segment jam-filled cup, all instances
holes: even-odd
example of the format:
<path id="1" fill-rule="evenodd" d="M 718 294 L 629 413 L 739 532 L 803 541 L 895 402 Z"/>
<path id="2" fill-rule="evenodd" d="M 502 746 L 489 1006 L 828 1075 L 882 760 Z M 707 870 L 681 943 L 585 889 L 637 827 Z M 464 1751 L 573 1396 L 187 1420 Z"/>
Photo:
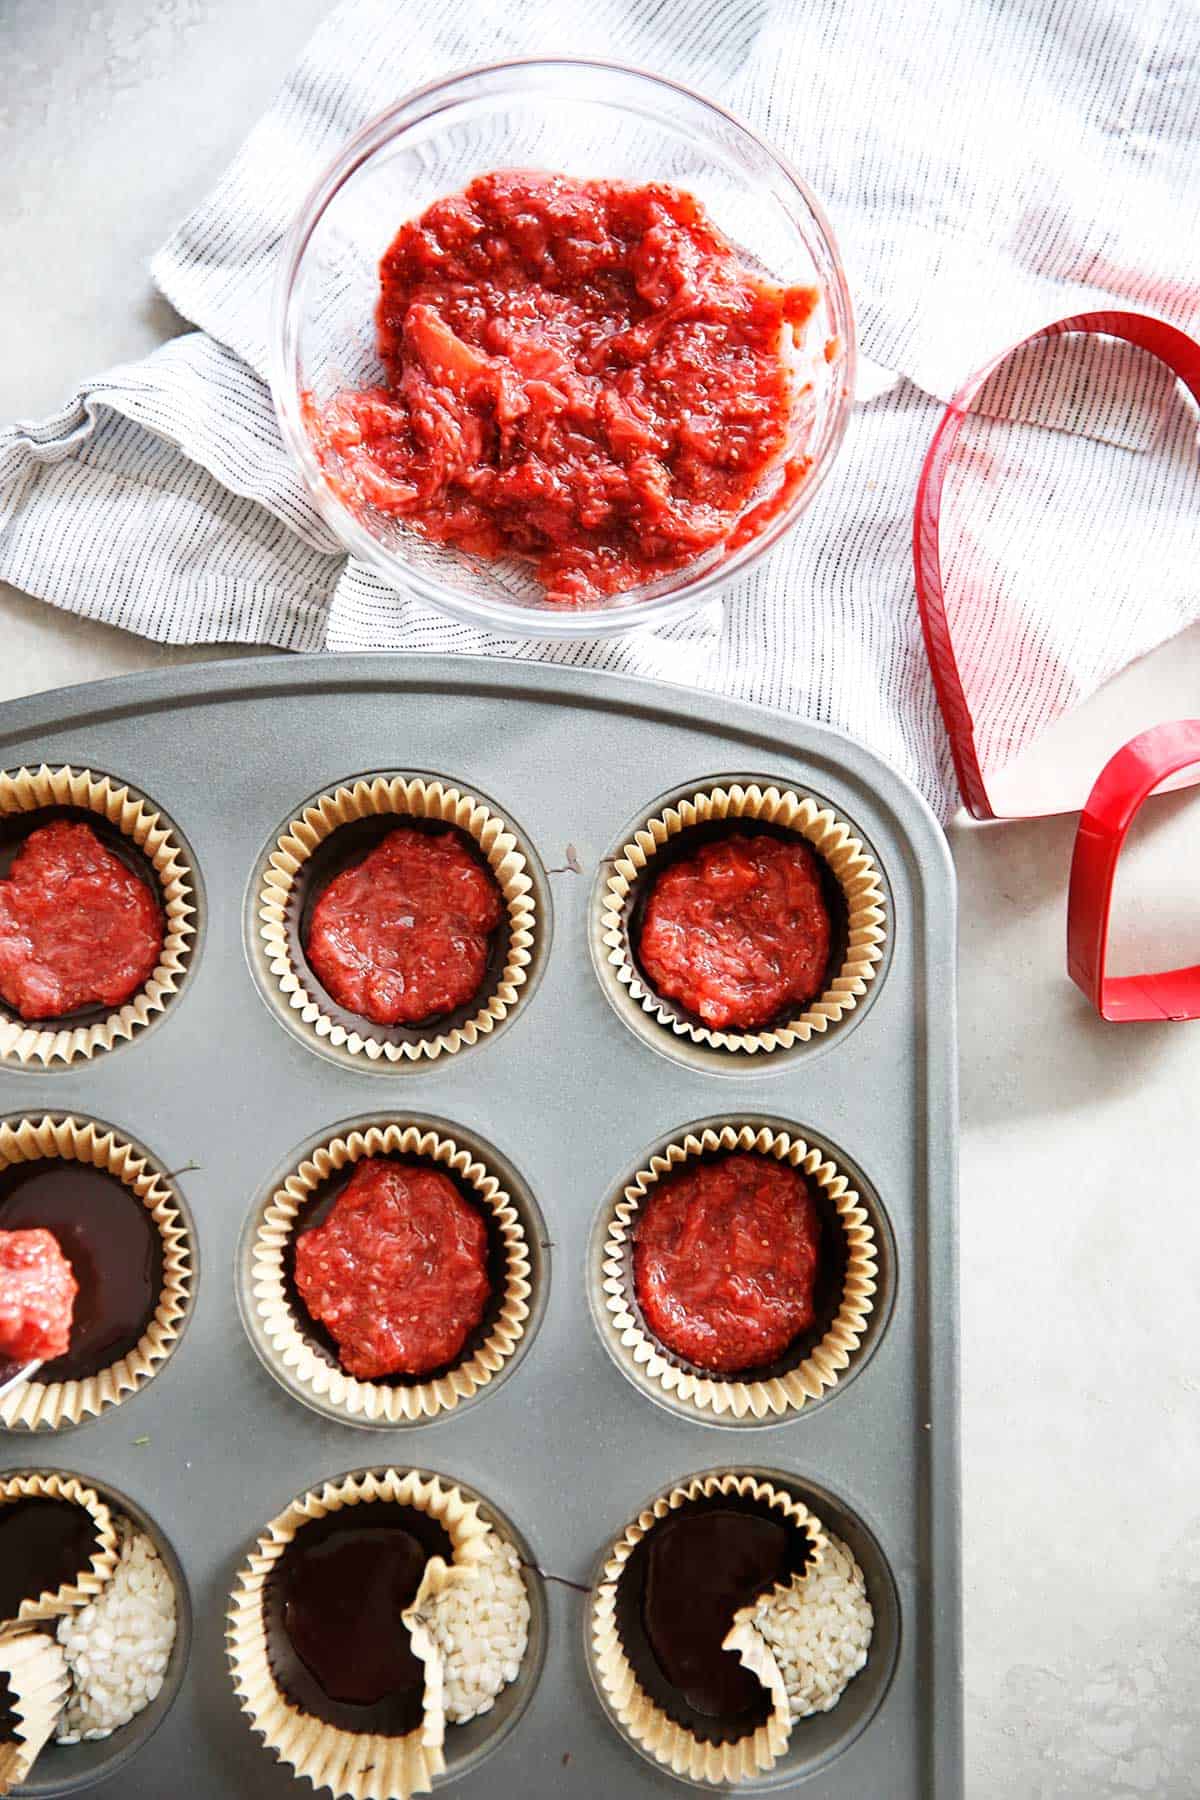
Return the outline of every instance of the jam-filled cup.
<path id="1" fill-rule="evenodd" d="M 195 962 L 201 922 L 199 877 L 193 855 L 178 827 L 155 802 L 126 783 L 90 768 L 44 765 L 0 772 L 0 935 L 5 973 L 0 985 L 0 1065 L 53 1071 L 88 1060 L 133 1039 L 160 1020 L 179 993 Z M 77 908 L 76 930 L 64 930 L 64 908 Z"/>
<path id="2" fill-rule="evenodd" d="M 239 1249 L 239 1303 L 250 1340 L 272 1375 L 294 1397 L 330 1418 L 361 1426 L 388 1429 L 431 1421 L 477 1402 L 512 1373 L 527 1350 L 542 1316 L 550 1272 L 545 1226 L 533 1195 L 513 1165 L 495 1147 L 447 1120 L 412 1118 L 352 1121 L 307 1145 L 249 1212 Z M 402 1252 L 391 1226 L 399 1213 L 420 1224 L 421 1266 L 392 1264 L 388 1296 L 409 1293 L 418 1282 L 425 1299 L 419 1322 L 375 1294 L 377 1252 Z M 364 1280 L 336 1287 L 324 1264 L 334 1236 L 345 1255 L 336 1260 L 363 1273 Z M 336 1331 L 322 1321 L 333 1313 Z"/>
<path id="3" fill-rule="evenodd" d="M 247 915 L 247 948 L 252 971 L 269 1008 L 307 1047 L 355 1070 L 397 1071 L 424 1068 L 495 1038 L 527 1004 L 542 970 L 551 933 L 551 903 L 545 874 L 529 839 L 495 802 L 441 776 L 391 772 L 358 776 L 312 796 L 273 835 L 255 872 Z"/>
<path id="4" fill-rule="evenodd" d="M 837 1156 L 779 1120 L 704 1119 L 660 1142 L 597 1215 L 589 1257 L 591 1307 L 606 1348 L 622 1372 L 646 1395 L 680 1414 L 718 1425 L 772 1425 L 790 1419 L 831 1395 L 877 1343 L 891 1298 L 892 1241 L 880 1204 L 860 1179 L 851 1180 Z M 737 1309 L 720 1293 L 710 1307 L 707 1261 L 726 1267 L 739 1258 Z M 647 1309 L 652 1289 L 672 1319 L 668 1329 Z M 699 1275 L 699 1295 L 675 1291 L 681 1279 L 689 1291 Z M 681 1232 L 689 1245 L 683 1257 L 674 1249 Z"/>
<path id="5" fill-rule="evenodd" d="M 886 961 L 889 905 L 879 860 L 863 835 L 832 803 L 764 778 L 729 776 L 688 785 L 658 799 L 625 830 L 599 868 L 592 901 L 591 955 L 604 992 L 623 1022 L 650 1047 L 692 1068 L 723 1075 L 778 1068 L 811 1045 L 838 1036 L 869 1002 Z"/>

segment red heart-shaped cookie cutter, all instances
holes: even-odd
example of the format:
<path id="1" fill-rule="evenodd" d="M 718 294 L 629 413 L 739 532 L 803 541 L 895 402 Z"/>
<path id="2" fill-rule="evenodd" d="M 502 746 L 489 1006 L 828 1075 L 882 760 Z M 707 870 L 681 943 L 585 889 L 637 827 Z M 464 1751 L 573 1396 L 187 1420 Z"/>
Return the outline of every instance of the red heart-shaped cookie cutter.
<path id="1" fill-rule="evenodd" d="M 1112 979 L 1105 972 L 1114 876 L 1124 840 L 1141 804 L 1157 790 L 1200 783 L 1200 719 L 1158 725 L 1134 738 L 1109 760 L 1093 787 L 1079 822 L 1073 855 L 1068 900 L 1068 969 L 1074 980 L 1107 1021 L 1187 1020 L 1200 1017 L 1200 965 Z M 1125 311 L 1101 311 L 1060 319 L 1008 348 L 972 376 L 950 402 L 923 463 L 914 513 L 914 563 L 918 604 L 937 695 L 950 738 L 962 799 L 975 818 L 996 819 L 978 753 L 973 721 L 954 650 L 945 604 L 939 537 L 942 494 L 947 468 L 964 422 L 989 377 L 1012 355 L 1038 340 L 1074 333 L 1093 333 L 1119 338 L 1145 349 L 1168 367 L 1200 403 L 1200 343 L 1160 319 Z"/>
<path id="2" fill-rule="evenodd" d="M 1008 347 L 969 378 L 948 404 L 923 463 L 914 512 L 914 564 L 918 605 L 938 699 L 951 743 L 963 803 L 977 819 L 1000 818 L 991 802 L 979 756 L 973 720 L 957 661 L 946 609 L 940 551 L 940 514 L 947 469 L 963 426 L 988 379 L 1011 357 L 1035 342 L 1072 333 L 1095 334 L 1122 339 L 1149 352 L 1174 373 L 1200 403 L 1200 344 L 1181 330 L 1151 316 L 1125 311 L 1098 311 L 1061 319 Z"/>
<path id="3" fill-rule="evenodd" d="M 1116 978 L 1106 975 L 1107 943 L 1115 873 L 1125 838 L 1142 804 L 1153 792 L 1181 772 L 1200 767 L 1200 718 L 1161 724 L 1138 735 L 1111 758 L 1096 781 L 1080 819 L 1073 852 L 1068 901 L 1068 967 L 1070 975 L 1107 1021 L 1185 1020 L 1200 1017 L 1200 965 Z"/>

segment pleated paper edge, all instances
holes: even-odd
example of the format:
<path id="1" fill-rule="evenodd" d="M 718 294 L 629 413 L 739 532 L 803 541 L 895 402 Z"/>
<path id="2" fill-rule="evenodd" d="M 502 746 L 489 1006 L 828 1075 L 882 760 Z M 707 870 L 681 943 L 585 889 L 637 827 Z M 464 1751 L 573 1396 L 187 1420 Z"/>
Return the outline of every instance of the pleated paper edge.
<path id="1" fill-rule="evenodd" d="M 148 1211 L 162 1243 L 162 1285 L 155 1313 L 138 1343 L 122 1358 L 91 1376 L 58 1383 L 29 1382 L 11 1391 L 0 1403 L 0 1425 L 9 1430 L 53 1431 L 107 1411 L 150 1382 L 175 1348 L 193 1293 L 193 1252 L 190 1235 L 164 1178 L 142 1154 L 110 1128 L 85 1119 L 46 1115 L 0 1125 L 0 1168 L 45 1157 L 76 1161 L 102 1169 L 121 1181 Z"/>
<path id="2" fill-rule="evenodd" d="M 72 1475 L 51 1471 L 0 1476 L 0 1505 L 32 1498 L 60 1500 L 83 1507 L 92 1519 L 98 1543 L 88 1563 L 71 1582 L 22 1601 L 15 1620 L 5 1622 L 5 1628 L 54 1620 L 93 1601 L 111 1579 L 118 1560 L 118 1537 L 110 1509 L 91 1486 Z"/>
<path id="3" fill-rule="evenodd" d="M 601 931 L 608 977 L 672 1034 L 718 1050 L 750 1056 L 766 1055 L 805 1042 L 833 1027 L 862 1001 L 882 962 L 887 930 L 884 892 L 880 870 L 862 842 L 834 810 L 787 788 L 734 783 L 707 787 L 644 821 L 617 855 L 602 897 Z M 679 1017 L 670 1001 L 650 991 L 637 967 L 628 935 L 628 907 L 633 891 L 665 844 L 696 825 L 746 819 L 761 821 L 794 831 L 814 848 L 837 880 L 846 904 L 847 947 L 840 968 L 821 995 L 784 1025 L 754 1032 L 715 1029 Z"/>
<path id="4" fill-rule="evenodd" d="M 287 1007 L 315 1038 L 371 1062 L 414 1063 L 451 1055 L 489 1035 L 515 1008 L 529 975 L 537 924 L 536 900 L 526 858 L 514 827 L 474 796 L 439 780 L 381 774 L 327 790 L 289 823 L 270 854 L 258 896 L 259 933 L 270 973 Z M 472 1018 L 445 1031 L 432 1028 L 427 1036 L 399 1042 L 371 1035 L 371 1021 L 364 1019 L 362 1032 L 346 1030 L 309 986 L 308 973 L 295 967 L 288 942 L 287 913 L 296 879 L 318 846 L 338 828 L 363 818 L 394 815 L 398 826 L 407 818 L 433 819 L 463 829 L 480 848 L 505 900 L 508 924 L 508 957 L 486 1000 Z"/>
<path id="5" fill-rule="evenodd" d="M 673 1140 L 633 1177 L 611 1209 L 604 1246 L 602 1295 L 608 1326 L 622 1352 L 666 1392 L 702 1413 L 773 1421 L 834 1388 L 864 1337 L 874 1306 L 878 1270 L 876 1234 L 866 1207 L 834 1162 L 804 1140 L 782 1131 L 732 1122 Z M 717 1152 L 759 1153 L 789 1164 L 821 1187 L 836 1210 L 847 1254 L 840 1307 L 822 1340 L 795 1369 L 751 1383 L 698 1374 L 682 1367 L 645 1328 L 627 1272 L 627 1256 L 643 1201 L 664 1176 L 672 1175 L 693 1158 Z"/>
<path id="6" fill-rule="evenodd" d="M 251 1245 L 251 1269 L 255 1314 L 278 1369 L 321 1401 L 338 1407 L 350 1421 L 406 1423 L 447 1413 L 486 1387 L 515 1353 L 527 1327 L 532 1289 L 529 1248 L 523 1223 L 509 1195 L 487 1168 L 453 1140 L 416 1126 L 374 1125 L 328 1141 L 310 1154 L 273 1194 Z M 487 1339 L 466 1359 L 435 1380 L 400 1386 L 362 1380 L 325 1361 L 304 1338 L 287 1299 L 284 1275 L 285 1250 L 306 1203 L 329 1175 L 368 1156 L 403 1153 L 448 1168 L 471 1185 L 496 1222 L 505 1249 L 505 1294 L 500 1313 Z"/>
<path id="7" fill-rule="evenodd" d="M 55 1029 L 34 1027 L 6 1017 L 0 1019 L 0 1060 L 27 1066 L 85 1061 L 131 1037 L 160 1014 L 186 974 L 196 934 L 196 878 L 170 822 L 147 800 L 109 777 L 67 765 L 43 766 L 0 772 L 0 817 L 29 812 L 45 806 L 74 806 L 94 813 L 119 829 L 145 854 L 157 876 L 164 917 L 164 938 L 158 964 L 146 983 L 127 1003 L 91 1025 Z"/>
<path id="8" fill-rule="evenodd" d="M 490 1528 L 459 1488 L 415 1471 L 390 1468 L 328 1482 L 299 1496 L 266 1527 L 238 1576 L 227 1617 L 227 1650 L 235 1692 L 252 1728 L 281 1761 L 316 1788 L 328 1787 L 339 1800 L 409 1800 L 412 1795 L 428 1792 L 444 1768 L 443 1746 L 445 1730 L 440 1655 L 424 1631 L 414 1649 L 426 1666 L 425 1715 L 422 1725 L 403 1738 L 347 1732 L 309 1715 L 290 1703 L 277 1686 L 269 1662 L 264 1608 L 265 1588 L 271 1569 L 303 1525 L 344 1507 L 384 1502 L 413 1506 L 439 1520 L 452 1541 L 454 1567 L 468 1568 L 479 1560 Z"/>
<path id="9" fill-rule="evenodd" d="M 0 1633 L 0 1675 L 6 1676 L 15 1722 L 14 1738 L 0 1745 L 0 1795 L 5 1795 L 26 1781 L 38 1756 L 50 1738 L 69 1693 L 70 1681 L 66 1657 L 56 1641 L 37 1629 Z"/>
<path id="10" fill-rule="evenodd" d="M 593 1660 L 597 1675 L 623 1733 L 676 1775 L 692 1781 L 714 1785 L 735 1784 L 769 1771 L 786 1751 L 792 1722 L 782 1679 L 765 1641 L 748 1642 L 756 1633 L 741 1632 L 737 1649 L 743 1661 L 764 1681 L 771 1698 L 771 1716 L 751 1734 L 730 1744 L 705 1743 L 659 1708 L 641 1686 L 623 1648 L 616 1619 L 617 1585 L 635 1547 L 669 1513 L 695 1500 L 720 1495 L 750 1498 L 782 1514 L 807 1535 L 812 1549 L 805 1572 L 819 1564 L 826 1542 L 819 1520 L 791 1496 L 756 1477 L 731 1471 L 719 1475 L 699 1476 L 661 1495 L 633 1521 L 610 1548 L 591 1600 L 591 1632 Z"/>

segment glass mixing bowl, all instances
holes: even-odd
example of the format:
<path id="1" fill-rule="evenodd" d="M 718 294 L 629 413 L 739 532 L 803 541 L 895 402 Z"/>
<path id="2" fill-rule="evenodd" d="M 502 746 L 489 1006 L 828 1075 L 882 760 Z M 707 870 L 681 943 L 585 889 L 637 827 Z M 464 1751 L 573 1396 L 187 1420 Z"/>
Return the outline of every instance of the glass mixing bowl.
<path id="1" fill-rule="evenodd" d="M 854 387 L 854 333 L 850 299 L 834 239 L 815 196 L 784 159 L 719 106 L 672 82 L 632 68 L 593 61 L 558 59 L 508 62 L 452 75 L 403 99 L 364 128 L 347 144 L 309 195 L 283 247 L 272 330 L 271 383 L 282 432 L 323 516 L 346 547 L 388 583 L 461 620 L 519 637 L 575 637 L 609 635 L 670 622 L 745 571 L 794 525 L 828 472 L 845 432 Z M 815 412 L 805 415 L 811 468 L 798 489 L 759 534 L 732 553 L 718 552 L 636 589 L 573 607 L 549 602 L 526 566 L 516 560 L 490 561 L 430 542 L 392 517 L 348 508 L 326 478 L 303 421 L 302 395 L 311 394 L 318 407 L 339 389 L 381 382 L 374 328 L 380 258 L 401 226 L 436 200 L 496 168 L 530 168 L 632 183 L 665 181 L 693 192 L 750 263 L 783 284 L 816 284 L 823 297 L 808 341 L 829 346 L 828 359 L 815 357 Z"/>

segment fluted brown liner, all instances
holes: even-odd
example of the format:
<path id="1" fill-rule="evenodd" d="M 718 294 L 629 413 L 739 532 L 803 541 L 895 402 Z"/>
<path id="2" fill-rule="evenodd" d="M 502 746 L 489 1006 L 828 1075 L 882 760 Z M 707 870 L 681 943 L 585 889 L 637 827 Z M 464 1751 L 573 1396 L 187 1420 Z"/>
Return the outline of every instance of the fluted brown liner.
<path id="1" fill-rule="evenodd" d="M 761 1418 L 797 1410 L 835 1385 L 862 1340 L 875 1300 L 878 1251 L 873 1226 L 859 1196 L 833 1161 L 802 1139 L 765 1127 L 731 1123 L 689 1134 L 660 1151 L 634 1177 L 612 1209 L 604 1247 L 603 1288 L 609 1328 L 632 1359 L 668 1393 L 706 1413 Z M 839 1308 L 822 1339 L 794 1369 L 751 1381 L 699 1373 L 683 1365 L 646 1330 L 633 1288 L 631 1247 L 641 1206 L 657 1184 L 691 1160 L 711 1153 L 753 1152 L 788 1164 L 822 1189 L 835 1210 L 845 1245 L 846 1263 Z"/>
<path id="2" fill-rule="evenodd" d="M 62 1500 L 85 1508 L 95 1525 L 97 1544 L 88 1564 L 73 1579 L 53 1592 L 47 1591 L 22 1601 L 16 1620 L 0 1622 L 6 1627 L 56 1619 L 89 1603 L 103 1590 L 116 1568 L 118 1553 L 117 1533 L 109 1507 L 93 1489 L 74 1476 L 50 1472 L 0 1476 L 0 1506 L 31 1498 Z"/>
<path id="3" fill-rule="evenodd" d="M 426 1665 L 425 1715 L 421 1726 L 403 1738 L 345 1731 L 298 1709 L 280 1691 L 270 1666 L 264 1610 L 265 1589 L 270 1573 L 298 1530 L 340 1508 L 388 1501 L 426 1512 L 443 1526 L 453 1545 L 453 1567 L 467 1571 L 480 1560 L 489 1528 L 475 1505 L 454 1486 L 417 1472 L 388 1468 L 329 1482 L 298 1497 L 267 1526 L 239 1574 L 227 1619 L 227 1647 L 235 1690 L 254 1731 L 295 1774 L 350 1800 L 408 1800 L 411 1795 L 429 1791 L 435 1777 L 444 1771 L 443 1743 L 445 1726 L 440 1658 L 420 1619 L 413 1617 L 412 1648 Z M 416 1601 L 404 1617 L 415 1615 Z"/>
<path id="4" fill-rule="evenodd" d="M 786 1750 L 791 1728 L 790 1712 L 782 1677 L 767 1644 L 749 1625 L 746 1608 L 733 1621 L 724 1646 L 735 1651 L 767 1689 L 772 1704 L 769 1718 L 748 1735 L 731 1743 L 708 1744 L 668 1716 L 642 1688 L 622 1644 L 616 1616 L 619 1581 L 634 1549 L 659 1521 L 689 1502 L 720 1495 L 750 1498 L 782 1515 L 807 1535 L 812 1546 L 807 1569 L 817 1566 L 827 1543 L 819 1521 L 788 1494 L 755 1477 L 732 1472 L 698 1477 L 661 1495 L 633 1521 L 611 1547 L 591 1599 L 591 1631 L 594 1667 L 624 1733 L 679 1777 L 715 1785 L 737 1783 L 769 1770 Z"/>
<path id="5" fill-rule="evenodd" d="M 484 803 L 455 787 L 417 777 L 379 775 L 329 790 L 290 823 L 271 853 L 258 898 L 259 930 L 270 970 L 287 1004 L 316 1038 L 372 1061 L 415 1062 L 452 1054 L 491 1033 L 516 1005 L 529 975 L 535 933 L 536 903 L 527 861 L 514 830 Z M 307 970 L 296 967 L 288 940 L 287 914 L 297 880 L 316 848 L 337 829 L 360 819 L 395 814 L 398 826 L 407 818 L 437 821 L 459 827 L 477 843 L 500 889 L 507 911 L 508 946 L 503 968 L 471 1019 L 443 1030 L 431 1023 L 427 1034 L 412 1040 L 395 1041 L 372 1035 L 371 1022 L 364 1017 L 361 1030 L 349 1030 L 326 1010 L 326 1003 Z"/>
<path id="6" fill-rule="evenodd" d="M 131 1037 L 161 1013 L 183 979 L 194 944 L 196 925 L 195 879 L 185 853 L 171 826 L 150 802 L 108 777 L 68 766 L 0 771 L 0 817 L 52 806 L 82 807 L 109 822 L 141 850 L 157 876 L 163 912 L 164 936 L 158 964 L 143 987 L 110 1015 L 89 1025 L 40 1028 L 0 1016 L 0 1059 L 27 1065 L 85 1060 Z"/>
<path id="7" fill-rule="evenodd" d="M 43 1158 L 60 1158 L 93 1165 L 119 1179 L 148 1211 L 160 1235 L 162 1250 L 162 1283 L 157 1308 L 138 1343 L 121 1359 L 89 1377 L 50 1384 L 35 1379 L 16 1388 L 0 1400 L 0 1426 L 51 1431 L 114 1407 L 150 1380 L 174 1349 L 192 1296 L 193 1256 L 190 1236 L 165 1179 L 142 1154 L 108 1128 L 86 1120 L 47 1116 L 0 1123 L 0 1168 Z"/>
<path id="8" fill-rule="evenodd" d="M 252 1248 L 254 1308 L 274 1354 L 291 1376 L 318 1398 L 342 1408 L 350 1419 L 401 1424 L 452 1410 L 489 1383 L 516 1350 L 528 1320 L 531 1289 L 529 1248 L 521 1218 L 501 1183 L 465 1149 L 429 1130 L 395 1124 L 356 1131 L 322 1145 L 289 1176 L 268 1204 Z M 397 1386 L 357 1378 L 328 1362 L 306 1338 L 289 1301 L 285 1283 L 285 1252 L 306 1204 L 331 1175 L 369 1156 L 399 1154 L 426 1160 L 449 1170 L 470 1186 L 493 1218 L 505 1252 L 504 1290 L 499 1312 L 486 1339 L 472 1353 L 436 1379 Z"/>
<path id="9" fill-rule="evenodd" d="M 873 858 L 852 829 L 830 808 L 788 789 L 736 784 L 707 786 L 645 821 L 616 856 L 602 901 L 602 938 L 611 975 L 650 1016 L 675 1035 L 712 1048 L 754 1056 L 792 1047 L 824 1032 L 857 1006 L 878 971 L 887 932 L 882 879 Z M 783 1024 L 753 1031 L 721 1030 L 680 1016 L 670 999 L 651 992 L 637 966 L 629 939 L 629 913 L 636 884 L 653 869 L 654 859 L 668 842 L 691 828 L 723 821 L 735 826 L 740 819 L 767 823 L 797 833 L 818 853 L 838 883 L 846 905 L 846 944 L 841 964 L 821 995 Z"/>
<path id="10" fill-rule="evenodd" d="M 67 1698 L 70 1684 L 65 1655 L 55 1640 L 38 1630 L 20 1630 L 0 1635 L 0 1676 L 6 1683 L 15 1720 L 14 1733 L 10 1741 L 0 1741 L 0 1796 L 7 1794 L 27 1780 L 34 1763 L 50 1737 Z"/>

